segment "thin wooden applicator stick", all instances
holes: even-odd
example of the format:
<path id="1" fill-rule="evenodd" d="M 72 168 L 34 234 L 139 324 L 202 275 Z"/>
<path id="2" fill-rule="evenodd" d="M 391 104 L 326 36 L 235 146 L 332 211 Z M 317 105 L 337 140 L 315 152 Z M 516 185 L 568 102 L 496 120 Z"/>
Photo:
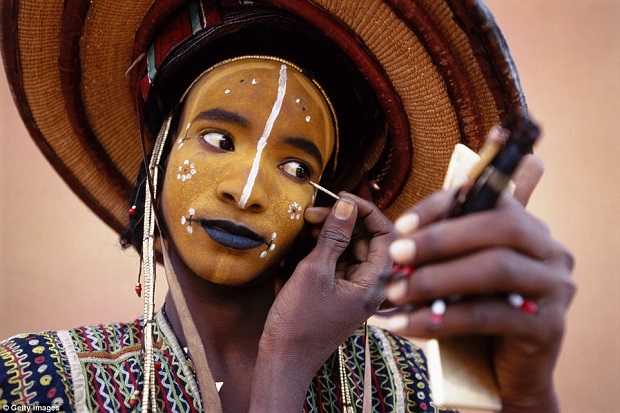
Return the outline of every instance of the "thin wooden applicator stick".
<path id="1" fill-rule="evenodd" d="M 340 197 L 332 192 L 326 189 L 318 184 L 313 182 L 314 181 L 308 181 L 310 185 L 311 185 L 318 190 L 319 190 L 330 196 L 335 199 L 339 201 Z"/>

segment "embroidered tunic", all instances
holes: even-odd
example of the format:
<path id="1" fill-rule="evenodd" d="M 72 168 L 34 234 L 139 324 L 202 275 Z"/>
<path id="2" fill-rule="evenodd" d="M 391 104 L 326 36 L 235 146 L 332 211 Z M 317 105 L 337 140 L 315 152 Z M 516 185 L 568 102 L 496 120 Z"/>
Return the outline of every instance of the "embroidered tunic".
<path id="1" fill-rule="evenodd" d="M 39 406 L 38 411 L 84 412 L 95 411 L 118 412 L 134 412 L 140 409 L 140 396 L 131 402 L 134 392 L 141 389 L 142 371 L 140 359 L 143 319 L 134 322 L 81 327 L 70 330 L 19 335 L 0 343 L 0 410 L 16 405 Z M 369 334 L 372 371 L 373 412 L 435 412 L 441 410 L 433 406 L 430 396 L 425 360 L 420 349 L 409 341 L 374 327 L 369 327 Z M 203 412 L 198 385 L 188 365 L 186 357 L 165 317 L 159 311 L 154 328 L 157 399 L 158 412 Z M 303 406 L 303 412 L 339 413 L 343 412 L 337 352 L 318 371 L 309 387 Z M 347 378 L 355 411 L 362 412 L 364 367 L 364 334 L 361 328 L 347 340 L 345 351 Z"/>

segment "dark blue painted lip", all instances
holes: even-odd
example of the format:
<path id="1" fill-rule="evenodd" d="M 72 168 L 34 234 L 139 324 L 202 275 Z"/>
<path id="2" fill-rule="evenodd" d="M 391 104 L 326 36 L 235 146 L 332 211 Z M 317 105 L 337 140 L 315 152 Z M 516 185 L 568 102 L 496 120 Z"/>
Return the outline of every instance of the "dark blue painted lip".
<path id="1" fill-rule="evenodd" d="M 265 239 L 261 236 L 248 228 L 229 221 L 219 220 L 200 220 L 201 226 L 214 241 L 226 247 L 239 250 L 245 250 L 254 248 L 266 244 Z"/>

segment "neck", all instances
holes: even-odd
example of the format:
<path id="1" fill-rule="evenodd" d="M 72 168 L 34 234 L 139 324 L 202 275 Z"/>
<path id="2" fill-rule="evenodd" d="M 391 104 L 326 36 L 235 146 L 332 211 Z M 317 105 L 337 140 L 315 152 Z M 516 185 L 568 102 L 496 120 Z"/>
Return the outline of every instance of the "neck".
<path id="1" fill-rule="evenodd" d="M 254 283 L 250 286 L 237 286 L 233 287 L 214 284 L 199 277 L 190 271 L 184 264 L 176 252 L 172 249 L 169 254 L 170 265 L 167 266 L 167 277 L 175 277 L 182 292 L 182 297 L 175 297 L 169 292 L 165 300 L 166 310 L 172 326 L 177 333 L 182 345 L 186 346 L 186 341 L 180 332 L 182 331 L 178 305 L 175 300 L 184 299 L 195 326 L 207 353 L 211 350 L 220 353 L 227 353 L 239 350 L 248 354 L 248 350 L 257 348 L 269 310 L 275 298 L 275 286 L 273 277 L 266 277 L 260 282 Z"/>
<path id="2" fill-rule="evenodd" d="M 204 402 L 205 392 L 213 381 L 225 383 L 218 394 L 211 393 L 207 395 L 226 411 L 248 411 L 250 393 L 242 391 L 251 388 L 254 369 L 258 352 L 259 343 L 267 316 L 275 297 L 274 277 L 266 274 L 250 286 L 236 287 L 217 285 L 200 278 L 189 270 L 175 251 L 171 249 L 165 256 L 166 272 L 170 287 L 165 303 L 167 315 L 181 345 L 189 348 L 189 355 L 197 366 L 197 374 Z M 211 373 L 200 373 L 206 370 Z"/>

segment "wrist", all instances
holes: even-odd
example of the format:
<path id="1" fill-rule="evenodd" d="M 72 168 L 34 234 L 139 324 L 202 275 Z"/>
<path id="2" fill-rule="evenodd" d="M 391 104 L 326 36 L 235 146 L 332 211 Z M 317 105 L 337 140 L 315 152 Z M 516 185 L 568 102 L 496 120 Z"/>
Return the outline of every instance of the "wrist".
<path id="1" fill-rule="evenodd" d="M 529 413 L 559 413 L 560 411 L 559 402 L 556 394 L 554 390 L 551 390 L 545 393 L 535 396 L 531 396 L 515 399 L 517 400 L 508 400 L 502 399 L 502 413 L 514 413 L 527 411 Z"/>
<path id="2" fill-rule="evenodd" d="M 313 376 L 316 370 L 304 363 L 304 357 L 299 357 L 299 353 L 294 357 L 271 346 L 265 345 L 261 342 L 255 367 L 250 408 L 251 412 L 278 411 L 298 411 L 302 409 L 304 399 Z"/>

